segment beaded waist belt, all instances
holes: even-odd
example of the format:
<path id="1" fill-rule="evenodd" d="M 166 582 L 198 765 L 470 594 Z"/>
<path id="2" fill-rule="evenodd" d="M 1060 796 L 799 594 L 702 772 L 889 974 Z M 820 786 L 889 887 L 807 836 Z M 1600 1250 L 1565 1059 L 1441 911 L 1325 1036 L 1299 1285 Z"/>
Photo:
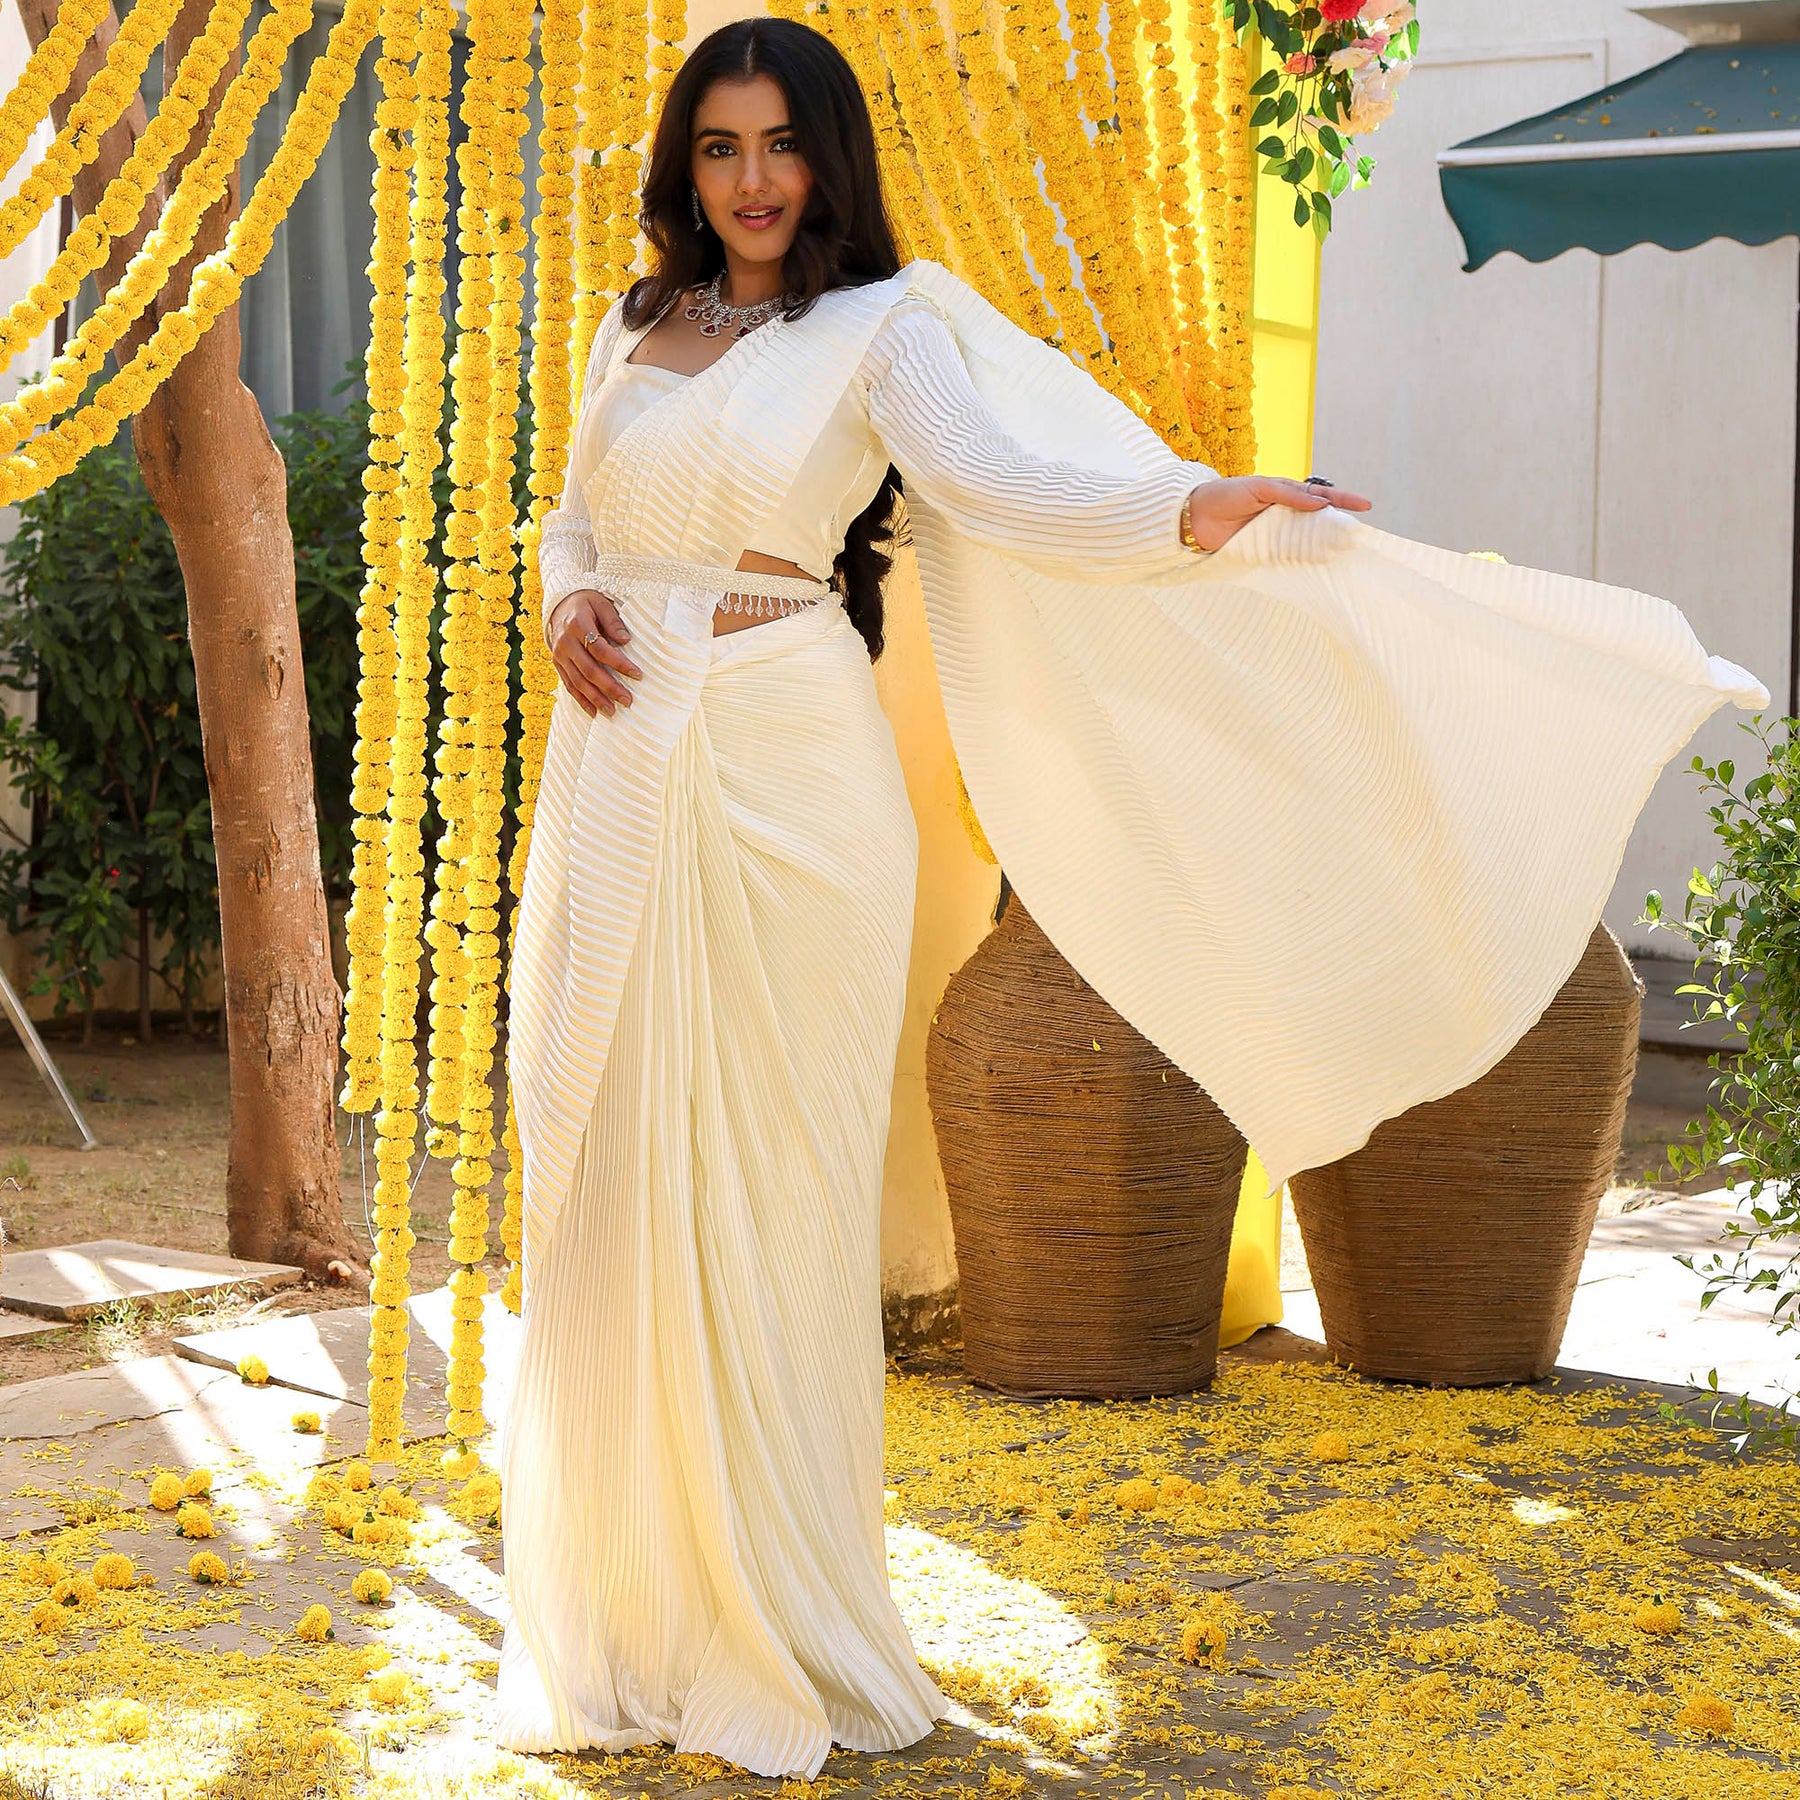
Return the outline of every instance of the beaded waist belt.
<path id="1" fill-rule="evenodd" d="M 610 584 L 625 587 L 641 583 L 662 589 L 679 588 L 711 596 L 717 608 L 756 616 L 781 616 L 818 604 L 840 603 L 841 597 L 832 586 L 809 577 L 791 577 L 678 560 L 619 553 L 601 553 L 595 562 L 594 585 L 607 592 Z"/>

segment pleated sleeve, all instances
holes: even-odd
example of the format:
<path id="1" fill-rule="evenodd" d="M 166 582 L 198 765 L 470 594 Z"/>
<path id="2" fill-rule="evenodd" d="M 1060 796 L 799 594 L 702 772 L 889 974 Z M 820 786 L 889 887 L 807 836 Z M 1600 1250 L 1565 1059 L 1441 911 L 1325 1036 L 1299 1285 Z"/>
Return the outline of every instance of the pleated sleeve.
<path id="1" fill-rule="evenodd" d="M 585 485 L 592 472 L 593 431 L 583 429 L 583 417 L 599 388 L 623 326 L 623 306 L 615 302 L 597 329 L 576 405 L 562 495 L 559 504 L 544 515 L 539 547 L 539 564 L 542 594 L 542 627 L 547 637 L 548 621 L 557 604 L 571 592 L 596 585 L 597 552 L 585 499 Z"/>
<path id="2" fill-rule="evenodd" d="M 1205 557 L 1180 542 L 1180 514 L 1194 486 L 1217 477 L 1212 469 L 1168 454 L 1165 466 L 1142 476 L 1117 476 L 1034 453 L 1008 434 L 981 397 L 945 318 L 920 298 L 907 297 L 889 310 L 859 370 L 872 427 L 911 491 L 936 508 L 967 538 L 1051 576 L 1082 581 L 1139 580 L 1189 568 Z"/>

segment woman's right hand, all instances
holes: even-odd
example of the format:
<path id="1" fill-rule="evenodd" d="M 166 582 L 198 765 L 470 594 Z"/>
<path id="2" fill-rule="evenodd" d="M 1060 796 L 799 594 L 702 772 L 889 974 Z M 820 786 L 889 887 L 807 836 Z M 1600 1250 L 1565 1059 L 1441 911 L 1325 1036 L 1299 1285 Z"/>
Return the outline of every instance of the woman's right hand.
<path id="1" fill-rule="evenodd" d="M 618 705 L 632 705 L 632 695 L 618 676 L 639 679 L 642 672 L 621 649 L 630 637 L 613 600 L 595 590 L 579 589 L 565 596 L 551 612 L 549 635 L 551 656 L 562 682 L 590 718 L 599 710 L 611 717 Z"/>

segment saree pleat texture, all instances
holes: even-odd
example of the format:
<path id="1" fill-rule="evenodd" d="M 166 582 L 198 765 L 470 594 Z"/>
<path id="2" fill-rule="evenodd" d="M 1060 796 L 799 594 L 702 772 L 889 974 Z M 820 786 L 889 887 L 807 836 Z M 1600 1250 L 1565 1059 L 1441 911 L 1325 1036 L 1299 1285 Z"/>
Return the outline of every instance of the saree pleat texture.
<path id="1" fill-rule="evenodd" d="M 881 1518 L 882 1354 L 877 1240 L 882 1160 L 910 946 L 917 835 L 863 642 L 831 602 L 713 639 L 711 610 L 759 526 L 776 515 L 826 417 L 855 382 L 905 479 L 950 733 L 983 826 L 1031 914 L 1100 994 L 1206 1088 L 1258 1148 L 1273 1180 L 1350 1152 L 1380 1120 L 1484 1074 L 1536 1020 L 1582 952 L 1656 772 L 1721 702 L 1767 703 L 1754 679 L 1707 654 L 1663 601 L 1409 544 L 1337 515 L 1267 514 L 1215 557 L 1169 556 L 1129 575 L 1057 542 L 1053 504 L 1024 477 L 973 499 L 882 363 L 877 337 L 889 314 L 922 307 L 1002 432 L 1034 457 L 1181 491 L 1184 468 L 1124 406 L 933 263 L 915 263 L 892 280 L 829 295 L 802 319 L 764 326 L 627 425 L 584 479 L 599 585 L 620 599 L 643 678 L 616 717 L 588 719 L 565 692 L 556 701 L 511 974 L 511 1069 L 524 1156 L 523 1347 L 502 1435 L 506 1577 L 513 1609 L 500 1661 L 500 1738 L 520 1751 L 669 1742 L 767 1774 L 815 1774 L 832 1743 L 877 1750 L 915 1742 L 945 1710 L 888 1593 Z M 1343 918 L 1358 921 L 1358 955 L 1340 954 Z"/>

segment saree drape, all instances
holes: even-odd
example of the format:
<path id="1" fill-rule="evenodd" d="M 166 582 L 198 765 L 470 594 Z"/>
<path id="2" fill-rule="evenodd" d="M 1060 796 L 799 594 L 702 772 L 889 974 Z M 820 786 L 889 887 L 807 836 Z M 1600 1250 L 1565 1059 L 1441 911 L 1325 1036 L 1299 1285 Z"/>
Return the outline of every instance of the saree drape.
<path id="1" fill-rule="evenodd" d="M 622 596 L 642 679 L 632 708 L 590 721 L 565 693 L 557 698 L 512 966 L 511 1069 L 525 1163 L 523 1350 L 503 1437 L 505 1558 L 513 1610 L 500 1665 L 502 1740 L 519 1749 L 672 1741 L 766 1774 L 815 1772 L 832 1741 L 869 1749 L 913 1742 L 943 1709 L 887 1596 L 879 1519 L 881 1359 L 876 1233 L 882 1139 L 904 987 L 916 839 L 862 643 L 830 603 L 714 641 L 710 613 L 740 555 L 783 502 L 826 417 L 861 382 L 904 476 L 951 738 L 984 829 L 1030 912 L 1098 992 L 1205 1088 L 1259 1149 L 1273 1182 L 1356 1149 L 1378 1121 L 1479 1077 L 1531 1026 L 1581 955 L 1655 774 L 1717 705 L 1767 703 L 1755 679 L 1704 652 L 1675 608 L 1650 597 L 1411 545 L 1338 514 L 1268 513 L 1210 559 L 1171 549 L 1166 572 L 1107 580 L 1038 553 L 1056 494 L 1015 482 L 1006 507 L 970 504 L 963 464 L 906 427 L 867 360 L 890 310 L 928 306 L 999 430 L 1032 457 L 1173 489 L 1176 459 L 1127 409 L 932 263 L 765 325 L 635 419 L 579 479 L 592 532 L 592 583 Z M 1355 961 L 1338 956 L 1334 920 L 1349 908 L 1376 924 Z"/>

